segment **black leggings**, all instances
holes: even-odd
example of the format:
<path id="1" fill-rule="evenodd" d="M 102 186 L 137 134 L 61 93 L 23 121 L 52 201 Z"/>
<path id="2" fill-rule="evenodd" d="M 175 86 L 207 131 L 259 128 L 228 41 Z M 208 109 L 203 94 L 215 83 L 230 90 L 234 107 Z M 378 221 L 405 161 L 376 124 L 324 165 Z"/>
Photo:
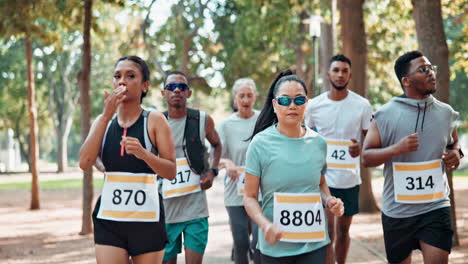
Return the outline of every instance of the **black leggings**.
<path id="1" fill-rule="evenodd" d="M 311 252 L 305 253 L 300 255 L 281 257 L 276 258 L 261 254 L 261 263 L 264 264 L 309 264 L 311 263 L 316 264 L 320 264 L 325 263 L 326 259 L 326 246 L 325 246 Z"/>

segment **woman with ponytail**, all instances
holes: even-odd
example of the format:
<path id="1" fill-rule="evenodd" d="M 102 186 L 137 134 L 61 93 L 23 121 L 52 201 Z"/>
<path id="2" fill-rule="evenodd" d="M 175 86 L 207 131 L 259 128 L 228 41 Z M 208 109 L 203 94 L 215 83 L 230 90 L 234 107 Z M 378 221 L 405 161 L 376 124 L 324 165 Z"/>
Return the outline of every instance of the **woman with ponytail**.
<path id="1" fill-rule="evenodd" d="M 303 81 L 290 70 L 286 70 L 279 74 L 270 87 L 264 106 L 257 120 L 247 153 L 246 164 L 245 192 L 244 205 L 248 214 L 259 226 L 258 242 L 257 247 L 260 251 L 262 263 L 325 263 L 326 251 L 326 246 L 330 241 L 328 236 L 325 209 L 337 216 L 342 216 L 344 209 L 342 201 L 330 195 L 324 176 L 326 168 L 326 142 L 321 136 L 303 125 L 304 115 L 307 103 L 307 90 Z M 258 196 L 261 189 L 263 200 L 261 207 L 258 201 Z"/>

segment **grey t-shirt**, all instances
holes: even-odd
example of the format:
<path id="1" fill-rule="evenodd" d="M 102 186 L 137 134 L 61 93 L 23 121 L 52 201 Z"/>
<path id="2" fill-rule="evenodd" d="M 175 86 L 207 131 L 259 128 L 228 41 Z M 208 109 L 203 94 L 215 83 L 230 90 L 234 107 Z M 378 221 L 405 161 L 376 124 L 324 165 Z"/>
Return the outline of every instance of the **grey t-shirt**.
<path id="1" fill-rule="evenodd" d="M 406 204 L 396 202 L 394 195 L 393 162 L 420 162 L 441 159 L 442 153 L 446 151 L 446 146 L 452 143 L 453 139 L 451 135 L 456 123 L 458 117 L 458 113 L 454 111 L 450 105 L 440 102 L 432 96 L 430 96 L 424 100 L 416 100 L 404 97 L 395 97 L 386 104 L 376 113 L 374 118 L 380 134 L 381 146 L 383 148 L 396 144 L 400 140 L 416 131 L 418 134 L 419 146 L 417 151 L 395 156 L 388 160 L 384 166 L 384 187 L 382 201 L 382 210 L 385 215 L 396 218 L 404 218 L 423 214 L 441 208 L 450 206 L 450 201 L 448 195 L 450 191 L 448 185 L 446 176 L 444 173 L 445 198 L 434 202 L 419 204 Z"/>
<path id="2" fill-rule="evenodd" d="M 163 199 L 166 219 L 166 223 L 179 223 L 209 216 L 206 194 L 204 190 L 198 192 L 175 198 Z M 186 117 L 179 119 L 174 119 L 168 118 L 168 122 L 171 128 L 173 134 L 176 151 L 176 157 L 178 158 L 185 157 L 183 150 L 183 138 L 186 120 Z M 200 111 L 200 136 L 203 142 L 205 142 L 206 113 Z M 202 155 L 207 156 L 204 152 Z"/>
<path id="3" fill-rule="evenodd" d="M 223 145 L 221 157 L 232 160 L 238 168 L 245 166 L 245 162 L 246 154 L 250 141 L 244 141 L 251 136 L 256 122 L 260 112 L 254 109 L 254 115 L 247 119 L 239 117 L 238 113 L 234 113 L 221 123 L 217 130 L 219 136 Z M 230 177 L 226 173 L 224 180 L 224 198 L 225 206 L 243 206 L 243 196 L 238 194 L 237 189 L 237 182 L 232 181 Z"/>

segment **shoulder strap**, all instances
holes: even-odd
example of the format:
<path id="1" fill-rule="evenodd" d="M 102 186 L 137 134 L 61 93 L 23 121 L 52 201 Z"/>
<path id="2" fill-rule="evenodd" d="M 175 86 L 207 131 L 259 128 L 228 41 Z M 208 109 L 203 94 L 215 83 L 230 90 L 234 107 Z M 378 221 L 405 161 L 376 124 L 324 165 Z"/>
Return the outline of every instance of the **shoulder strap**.
<path id="1" fill-rule="evenodd" d="M 142 115 L 143 113 L 144 121 L 144 126 L 146 133 L 142 133 L 144 134 L 145 148 L 149 151 L 154 153 L 153 150 L 155 150 L 155 149 L 149 137 L 148 120 L 149 115 L 151 111 L 144 109 Z"/>
<path id="2" fill-rule="evenodd" d="M 102 155 L 105 142 L 108 131 L 111 125 L 113 120 L 117 117 L 117 113 L 115 113 L 111 119 L 109 121 L 106 128 L 101 144 L 100 155 L 99 155 L 102 161 Z"/>
<path id="3" fill-rule="evenodd" d="M 200 111 L 199 133 L 200 139 L 203 144 L 205 143 L 205 137 L 206 131 L 205 133 L 206 121 L 207 116 L 206 112 Z"/>

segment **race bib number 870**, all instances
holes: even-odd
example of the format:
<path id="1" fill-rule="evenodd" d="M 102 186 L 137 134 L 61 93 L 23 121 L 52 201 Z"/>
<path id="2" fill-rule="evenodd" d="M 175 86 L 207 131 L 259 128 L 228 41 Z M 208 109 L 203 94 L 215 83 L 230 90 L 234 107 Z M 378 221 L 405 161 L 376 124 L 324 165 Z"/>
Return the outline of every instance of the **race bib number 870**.
<path id="1" fill-rule="evenodd" d="M 105 180 L 101 196 L 101 200 L 100 209 L 97 217 L 101 219 L 111 220 L 123 222 L 129 221 L 146 222 L 155 222 L 159 221 L 159 206 L 158 185 L 156 181 L 156 175 L 152 174 L 121 172 L 106 172 Z"/>
<path id="2" fill-rule="evenodd" d="M 315 193 L 307 193 L 303 194 L 291 193 L 274 193 L 273 223 L 278 226 L 283 230 L 281 241 L 286 242 L 293 242 L 297 243 L 322 241 L 326 239 L 325 229 L 326 223 L 325 216 L 321 200 L 320 195 Z"/>

